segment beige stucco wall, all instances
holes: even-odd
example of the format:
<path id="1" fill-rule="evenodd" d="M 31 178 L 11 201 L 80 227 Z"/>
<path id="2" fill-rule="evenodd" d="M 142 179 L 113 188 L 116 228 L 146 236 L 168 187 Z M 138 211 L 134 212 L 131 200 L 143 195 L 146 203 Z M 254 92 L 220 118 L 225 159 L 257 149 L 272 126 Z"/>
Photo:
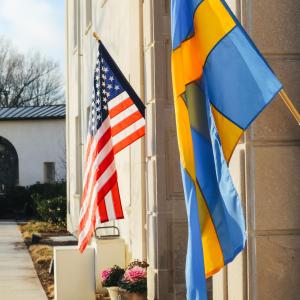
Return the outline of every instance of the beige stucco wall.
<path id="1" fill-rule="evenodd" d="M 19 185 L 24 186 L 35 184 L 37 182 L 43 183 L 45 179 L 44 168 L 44 162 L 54 162 L 55 164 L 56 180 L 65 180 L 66 176 L 65 163 L 65 153 L 66 149 L 65 142 L 65 119 L 48 120 L 44 120 L 18 120 L 0 121 L 0 135 L 9 141 L 14 147 L 17 153 L 19 162 Z"/>

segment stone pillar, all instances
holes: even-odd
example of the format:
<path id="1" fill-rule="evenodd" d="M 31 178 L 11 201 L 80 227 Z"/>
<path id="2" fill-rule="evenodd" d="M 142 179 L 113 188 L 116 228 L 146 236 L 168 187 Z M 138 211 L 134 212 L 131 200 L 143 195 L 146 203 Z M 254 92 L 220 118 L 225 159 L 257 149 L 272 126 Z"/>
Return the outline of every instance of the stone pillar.
<path id="1" fill-rule="evenodd" d="M 249 244 L 248 259 L 249 264 L 248 277 L 248 299 L 268 300 L 291 299 L 298 299 L 300 292 L 299 284 L 300 280 L 300 220 L 299 216 L 300 208 L 300 182 L 300 128 L 278 96 L 274 101 L 259 117 L 254 123 L 247 136 L 247 165 L 249 177 L 247 183 L 248 196 L 247 200 Z M 300 2 L 292 0 L 282 1 L 278 0 L 252 1 L 243 1 L 244 17 L 246 28 L 280 79 L 296 106 L 300 109 L 300 87 L 299 83 L 300 69 Z"/>
<path id="2" fill-rule="evenodd" d="M 184 273 L 187 237 L 186 216 L 179 165 L 172 91 L 170 57 L 171 50 L 170 29 L 170 4 L 168 0 L 144 0 L 144 16 L 144 50 L 145 72 L 145 97 L 147 108 L 146 164 L 147 180 L 147 235 L 148 243 L 147 247 L 148 259 L 151 266 L 149 272 L 149 286 L 148 299 L 169 299 L 185 299 Z"/>

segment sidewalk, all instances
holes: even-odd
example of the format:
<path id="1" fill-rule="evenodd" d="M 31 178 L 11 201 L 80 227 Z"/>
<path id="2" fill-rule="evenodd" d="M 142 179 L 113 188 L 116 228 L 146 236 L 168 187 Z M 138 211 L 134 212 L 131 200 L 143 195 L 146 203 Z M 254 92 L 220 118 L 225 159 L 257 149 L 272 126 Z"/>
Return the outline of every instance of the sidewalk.
<path id="1" fill-rule="evenodd" d="M 15 222 L 0 221 L 0 300 L 47 300 L 47 298 L 35 271 L 32 260 L 24 243 L 20 232 Z"/>

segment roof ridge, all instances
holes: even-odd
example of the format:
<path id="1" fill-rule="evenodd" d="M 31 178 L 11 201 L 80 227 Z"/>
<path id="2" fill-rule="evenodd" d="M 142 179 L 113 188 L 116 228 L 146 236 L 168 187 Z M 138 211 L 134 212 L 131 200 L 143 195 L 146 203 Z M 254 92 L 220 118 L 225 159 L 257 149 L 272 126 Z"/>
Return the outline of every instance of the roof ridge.
<path id="1" fill-rule="evenodd" d="M 66 106 L 66 104 L 47 104 L 45 105 L 36 105 L 20 106 L 0 106 L 0 109 L 14 109 L 23 108 L 27 108 L 32 107 L 30 108 L 37 107 L 45 107 L 60 106 Z"/>

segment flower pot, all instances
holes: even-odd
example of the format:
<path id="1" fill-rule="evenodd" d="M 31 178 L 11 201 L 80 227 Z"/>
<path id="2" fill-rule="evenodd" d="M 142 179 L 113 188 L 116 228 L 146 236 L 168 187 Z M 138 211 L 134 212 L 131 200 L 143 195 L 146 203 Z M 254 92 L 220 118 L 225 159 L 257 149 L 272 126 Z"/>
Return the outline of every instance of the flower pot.
<path id="1" fill-rule="evenodd" d="M 119 288 L 119 296 L 118 300 L 129 300 L 131 299 L 128 292 L 125 290 L 121 288 Z"/>
<path id="2" fill-rule="evenodd" d="M 111 300 L 118 300 L 122 299 L 119 297 L 121 297 L 119 291 L 119 287 L 115 286 L 117 287 L 107 287 L 108 292 Z"/>
<path id="3" fill-rule="evenodd" d="M 127 299 L 130 300 L 147 300 L 147 294 L 145 293 L 141 294 L 137 293 L 128 293 L 127 291 L 126 295 Z"/>

